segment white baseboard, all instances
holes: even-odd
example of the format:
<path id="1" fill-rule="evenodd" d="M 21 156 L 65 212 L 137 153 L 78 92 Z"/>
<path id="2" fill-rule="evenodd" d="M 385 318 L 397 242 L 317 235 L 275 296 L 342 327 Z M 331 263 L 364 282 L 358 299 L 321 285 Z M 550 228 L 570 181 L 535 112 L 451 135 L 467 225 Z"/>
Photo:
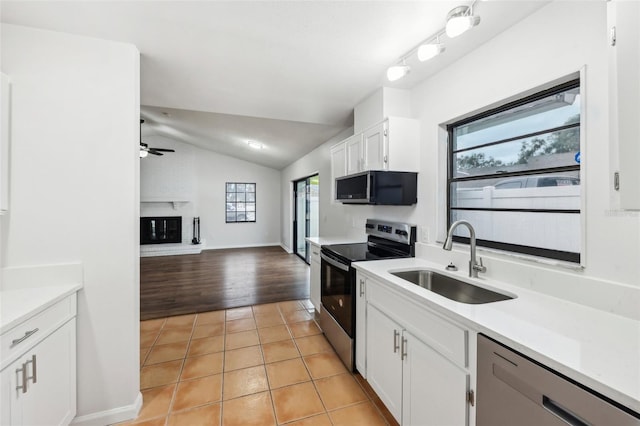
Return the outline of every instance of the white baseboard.
<path id="1" fill-rule="evenodd" d="M 282 249 L 286 251 L 288 254 L 292 254 L 293 252 L 289 247 L 282 243 L 278 244 L 280 245 Z"/>
<path id="2" fill-rule="evenodd" d="M 248 244 L 233 245 L 213 246 L 209 245 L 202 249 L 205 250 L 212 250 L 227 249 L 244 248 L 267 247 L 276 246 L 280 246 L 280 242 L 268 242 L 270 243 Z"/>
<path id="3" fill-rule="evenodd" d="M 139 391 L 137 398 L 133 404 L 104 411 L 81 416 L 74 418 L 71 424 L 75 426 L 102 426 L 122 422 L 136 418 L 138 415 L 142 406 L 143 402 L 142 394 Z"/>

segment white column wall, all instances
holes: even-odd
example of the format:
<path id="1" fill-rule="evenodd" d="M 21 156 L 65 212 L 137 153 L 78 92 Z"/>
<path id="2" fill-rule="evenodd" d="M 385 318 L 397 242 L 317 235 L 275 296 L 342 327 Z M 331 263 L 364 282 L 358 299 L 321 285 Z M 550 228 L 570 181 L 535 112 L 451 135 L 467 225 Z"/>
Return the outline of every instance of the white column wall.
<path id="1" fill-rule="evenodd" d="M 12 267 L 81 262 L 84 270 L 84 287 L 78 295 L 77 340 L 77 415 L 88 423 L 105 424 L 134 416 L 139 399 L 139 220 L 139 169 L 138 146 L 139 92 L 139 51 L 131 45 L 24 27 L 2 24 L 2 71 L 11 77 L 12 84 L 11 207 L 9 215 L 3 218 L 3 231 L 6 242 L 3 267 Z"/>

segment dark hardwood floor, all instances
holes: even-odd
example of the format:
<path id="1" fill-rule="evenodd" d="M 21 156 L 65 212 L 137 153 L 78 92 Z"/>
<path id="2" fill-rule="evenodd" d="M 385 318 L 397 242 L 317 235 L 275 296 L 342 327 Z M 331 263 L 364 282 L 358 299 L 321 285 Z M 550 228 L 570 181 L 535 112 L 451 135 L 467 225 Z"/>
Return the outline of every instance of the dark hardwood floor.
<path id="1" fill-rule="evenodd" d="M 269 247 L 215 250 L 207 250 L 198 255 L 146 257 L 140 259 L 140 316 L 141 320 L 237 307 L 288 300 L 305 299 L 309 297 L 309 266 L 296 255 L 287 253 L 280 247 Z"/>

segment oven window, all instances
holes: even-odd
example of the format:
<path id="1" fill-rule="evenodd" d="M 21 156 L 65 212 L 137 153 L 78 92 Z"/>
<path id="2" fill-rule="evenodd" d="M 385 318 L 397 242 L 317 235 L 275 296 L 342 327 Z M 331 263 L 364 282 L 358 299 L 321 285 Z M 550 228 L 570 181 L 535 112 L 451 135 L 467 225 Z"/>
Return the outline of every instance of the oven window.
<path id="1" fill-rule="evenodd" d="M 350 337 L 354 337 L 353 322 L 354 313 L 353 308 L 353 287 L 355 283 L 355 270 L 344 271 L 322 260 L 321 267 L 321 299 L 323 307 L 340 325 Z"/>

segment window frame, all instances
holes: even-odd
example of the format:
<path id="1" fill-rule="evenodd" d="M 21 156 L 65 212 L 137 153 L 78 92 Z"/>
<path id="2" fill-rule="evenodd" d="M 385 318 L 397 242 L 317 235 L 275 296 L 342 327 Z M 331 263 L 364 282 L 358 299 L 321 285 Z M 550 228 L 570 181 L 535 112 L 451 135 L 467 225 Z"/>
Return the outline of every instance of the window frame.
<path id="1" fill-rule="evenodd" d="M 454 154 L 500 144 L 548 133 L 577 128 L 579 128 L 580 152 L 582 152 L 583 131 L 584 127 L 584 100 L 581 104 L 580 117 L 580 122 L 558 126 L 495 141 L 488 142 L 454 151 L 453 147 L 454 133 L 455 128 L 478 120 L 510 110 L 561 92 L 576 88 L 580 90 L 581 98 L 584 99 L 583 75 L 579 75 L 564 82 L 532 93 L 494 108 L 490 108 L 477 114 L 471 114 L 462 119 L 446 125 L 447 141 L 446 210 L 446 231 L 451 227 L 452 198 L 451 190 L 453 183 L 468 181 L 483 181 L 496 175 L 485 175 L 454 177 L 455 167 L 454 163 L 455 159 Z M 578 214 L 580 219 L 581 244 L 579 253 L 480 239 L 476 239 L 476 244 L 480 247 L 495 249 L 517 255 L 528 255 L 581 265 L 584 258 L 584 190 L 581 188 L 580 201 L 580 209 L 546 209 L 453 207 L 454 211 L 524 212 L 531 213 L 555 213 Z M 582 185 L 584 167 L 581 160 L 577 165 L 533 169 L 521 171 L 501 173 L 500 178 L 506 178 L 566 172 L 579 172 Z M 458 243 L 469 244 L 470 238 L 453 235 L 453 241 Z"/>
<path id="2" fill-rule="evenodd" d="M 225 182 L 225 223 L 255 223 L 257 220 L 257 183 L 253 182 Z M 232 211 L 227 209 L 227 203 L 234 203 L 237 207 L 238 201 L 227 201 L 227 195 L 231 193 L 236 194 L 241 193 L 236 190 L 234 191 L 229 191 L 228 189 L 231 184 L 235 185 L 235 189 L 239 185 L 253 185 L 255 191 L 251 192 L 244 191 L 243 194 L 252 193 L 254 194 L 254 201 L 247 202 L 246 200 L 241 203 L 245 204 L 245 220 L 237 220 L 237 209 Z M 254 204 L 254 211 L 253 209 L 254 216 L 254 220 L 246 220 L 248 210 L 246 210 L 246 204 Z M 230 211 L 236 214 L 236 220 L 230 221 L 227 215 Z"/>

